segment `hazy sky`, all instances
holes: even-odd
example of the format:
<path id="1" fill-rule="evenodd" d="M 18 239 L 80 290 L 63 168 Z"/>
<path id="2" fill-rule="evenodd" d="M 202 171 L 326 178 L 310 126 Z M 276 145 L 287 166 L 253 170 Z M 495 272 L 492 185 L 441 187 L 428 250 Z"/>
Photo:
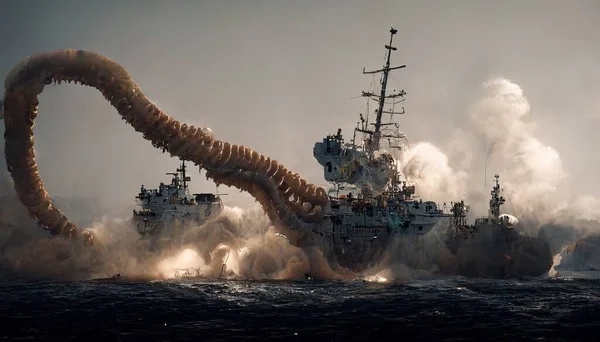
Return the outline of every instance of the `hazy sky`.
<path id="1" fill-rule="evenodd" d="M 491 77 L 503 76 L 520 85 L 529 99 L 534 117 L 539 123 L 539 138 L 559 151 L 576 187 L 600 197 L 600 187 L 594 184 L 600 161 L 596 149 L 600 124 L 599 76 L 600 44 L 600 1 L 416 1 L 355 1 L 347 0 L 295 1 L 122 1 L 4 1 L 0 2 L 0 30 L 3 34 L 0 75 L 3 79 L 14 64 L 23 57 L 41 51 L 66 48 L 90 49 L 112 58 L 126 67 L 148 96 L 165 112 L 188 124 L 212 127 L 218 139 L 242 144 L 277 159 L 312 182 L 322 183 L 322 170 L 312 156 L 313 143 L 341 127 L 349 140 L 359 112 L 365 112 L 364 99 L 351 99 L 369 86 L 372 77 L 362 74 L 362 68 L 373 69 L 381 67 L 391 25 L 399 30 L 393 64 L 407 64 L 407 68 L 392 75 L 391 87 L 407 90 L 406 114 L 400 122 L 411 141 L 430 141 L 443 148 L 454 127 L 461 126 L 460 116 L 478 96 L 481 83 Z M 131 206 L 141 184 L 152 187 L 170 178 L 163 173 L 174 171 L 178 161 L 159 151 L 127 125 L 97 91 L 79 86 L 48 87 L 40 97 L 39 115 L 35 126 L 37 158 L 45 184 L 51 195 L 97 197 L 110 207 Z M 221 188 L 229 205 L 245 205 L 253 200 L 233 189 Z M 192 173 L 192 191 L 213 191 L 215 185 Z"/>

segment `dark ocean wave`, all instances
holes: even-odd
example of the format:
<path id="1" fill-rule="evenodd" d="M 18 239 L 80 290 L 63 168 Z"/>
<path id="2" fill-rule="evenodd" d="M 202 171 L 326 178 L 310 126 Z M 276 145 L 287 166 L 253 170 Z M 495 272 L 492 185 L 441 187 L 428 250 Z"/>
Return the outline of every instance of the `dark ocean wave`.
<path id="1" fill-rule="evenodd" d="M 600 327 L 600 282 L 595 280 L 555 280 L 545 279 L 516 281 L 476 280 L 455 278 L 395 284 L 360 282 L 263 282 L 178 280 L 159 282 L 9 282 L 0 284 L 0 315 L 3 321 L 0 339 L 21 338 L 63 340 L 68 338 L 124 341 L 179 340 L 202 341 L 264 339 L 349 341 L 356 340 L 381 341 L 454 339 L 459 340 L 596 340 Z"/>

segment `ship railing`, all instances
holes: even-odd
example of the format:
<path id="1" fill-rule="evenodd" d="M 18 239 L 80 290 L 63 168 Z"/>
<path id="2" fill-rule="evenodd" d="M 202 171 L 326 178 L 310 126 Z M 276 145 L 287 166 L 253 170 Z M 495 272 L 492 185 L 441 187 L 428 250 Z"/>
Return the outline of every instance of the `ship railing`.
<path id="1" fill-rule="evenodd" d="M 139 211 L 133 210 L 133 216 L 147 217 L 151 217 L 156 216 L 156 213 L 152 211 L 148 210 L 143 210 Z"/>

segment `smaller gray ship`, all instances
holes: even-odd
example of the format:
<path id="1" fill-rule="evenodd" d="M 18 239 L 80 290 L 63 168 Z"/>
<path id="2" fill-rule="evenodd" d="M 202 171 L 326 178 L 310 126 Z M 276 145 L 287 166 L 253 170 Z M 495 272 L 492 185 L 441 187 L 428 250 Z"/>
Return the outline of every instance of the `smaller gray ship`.
<path id="1" fill-rule="evenodd" d="M 133 221 L 140 235 L 154 238 L 171 239 L 189 223 L 200 225 L 217 216 L 222 212 L 224 206 L 219 194 L 206 193 L 191 194 L 187 184 L 192 180 L 186 173 L 185 161 L 181 161 L 181 166 L 173 173 L 166 173 L 173 176 L 170 184 L 160 183 L 158 189 L 146 189 L 143 184 L 136 199 L 140 209 L 133 211 Z"/>
<path id="2" fill-rule="evenodd" d="M 548 273 L 553 263 L 553 258 L 548 241 L 542 236 L 537 237 L 525 235 L 519 228 L 519 222 L 514 216 L 500 213 L 500 208 L 507 200 L 502 196 L 498 179 L 500 175 L 495 175 L 495 184 L 491 192 L 491 197 L 489 204 L 488 216 L 477 218 L 472 226 L 467 223 L 466 215 L 470 208 L 462 202 L 451 203 L 453 219 L 448 231 L 446 243 L 451 253 L 458 258 L 456 273 L 463 276 L 501 278 L 511 277 L 540 276 Z"/>

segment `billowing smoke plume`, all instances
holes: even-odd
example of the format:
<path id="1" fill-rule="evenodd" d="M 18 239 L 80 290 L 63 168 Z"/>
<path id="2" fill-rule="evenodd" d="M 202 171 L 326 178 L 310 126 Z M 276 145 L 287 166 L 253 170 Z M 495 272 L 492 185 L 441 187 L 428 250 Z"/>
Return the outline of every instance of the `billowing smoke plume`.
<path id="1" fill-rule="evenodd" d="M 421 142 L 409 147 L 401 158 L 402 169 L 409 179 L 414 180 L 418 185 L 417 190 L 422 196 L 437 200 L 464 199 L 471 205 L 475 214 L 485 216 L 493 175 L 498 172 L 507 202 L 505 208 L 517 217 L 524 216 L 540 218 L 550 218 L 569 210 L 573 214 L 598 218 L 600 213 L 599 200 L 587 197 L 575 198 L 565 196 L 569 191 L 568 176 L 558 152 L 553 148 L 545 144 L 536 137 L 536 124 L 532 117 L 529 102 L 518 85 L 508 80 L 500 78 L 483 83 L 483 96 L 465 112 L 463 126 L 446 146 L 450 146 L 446 153 L 429 143 Z M 484 176 L 488 183 L 484 187 Z"/>
<path id="2" fill-rule="evenodd" d="M 410 148 L 403 154 L 401 162 L 403 172 L 408 179 L 418 184 L 418 192 L 421 197 L 436 201 L 440 201 L 452 199 L 461 199 L 465 196 L 465 192 L 468 178 L 467 172 L 460 170 L 454 170 L 449 164 L 448 157 L 438 148 L 431 143 L 423 142 L 415 145 Z"/>

